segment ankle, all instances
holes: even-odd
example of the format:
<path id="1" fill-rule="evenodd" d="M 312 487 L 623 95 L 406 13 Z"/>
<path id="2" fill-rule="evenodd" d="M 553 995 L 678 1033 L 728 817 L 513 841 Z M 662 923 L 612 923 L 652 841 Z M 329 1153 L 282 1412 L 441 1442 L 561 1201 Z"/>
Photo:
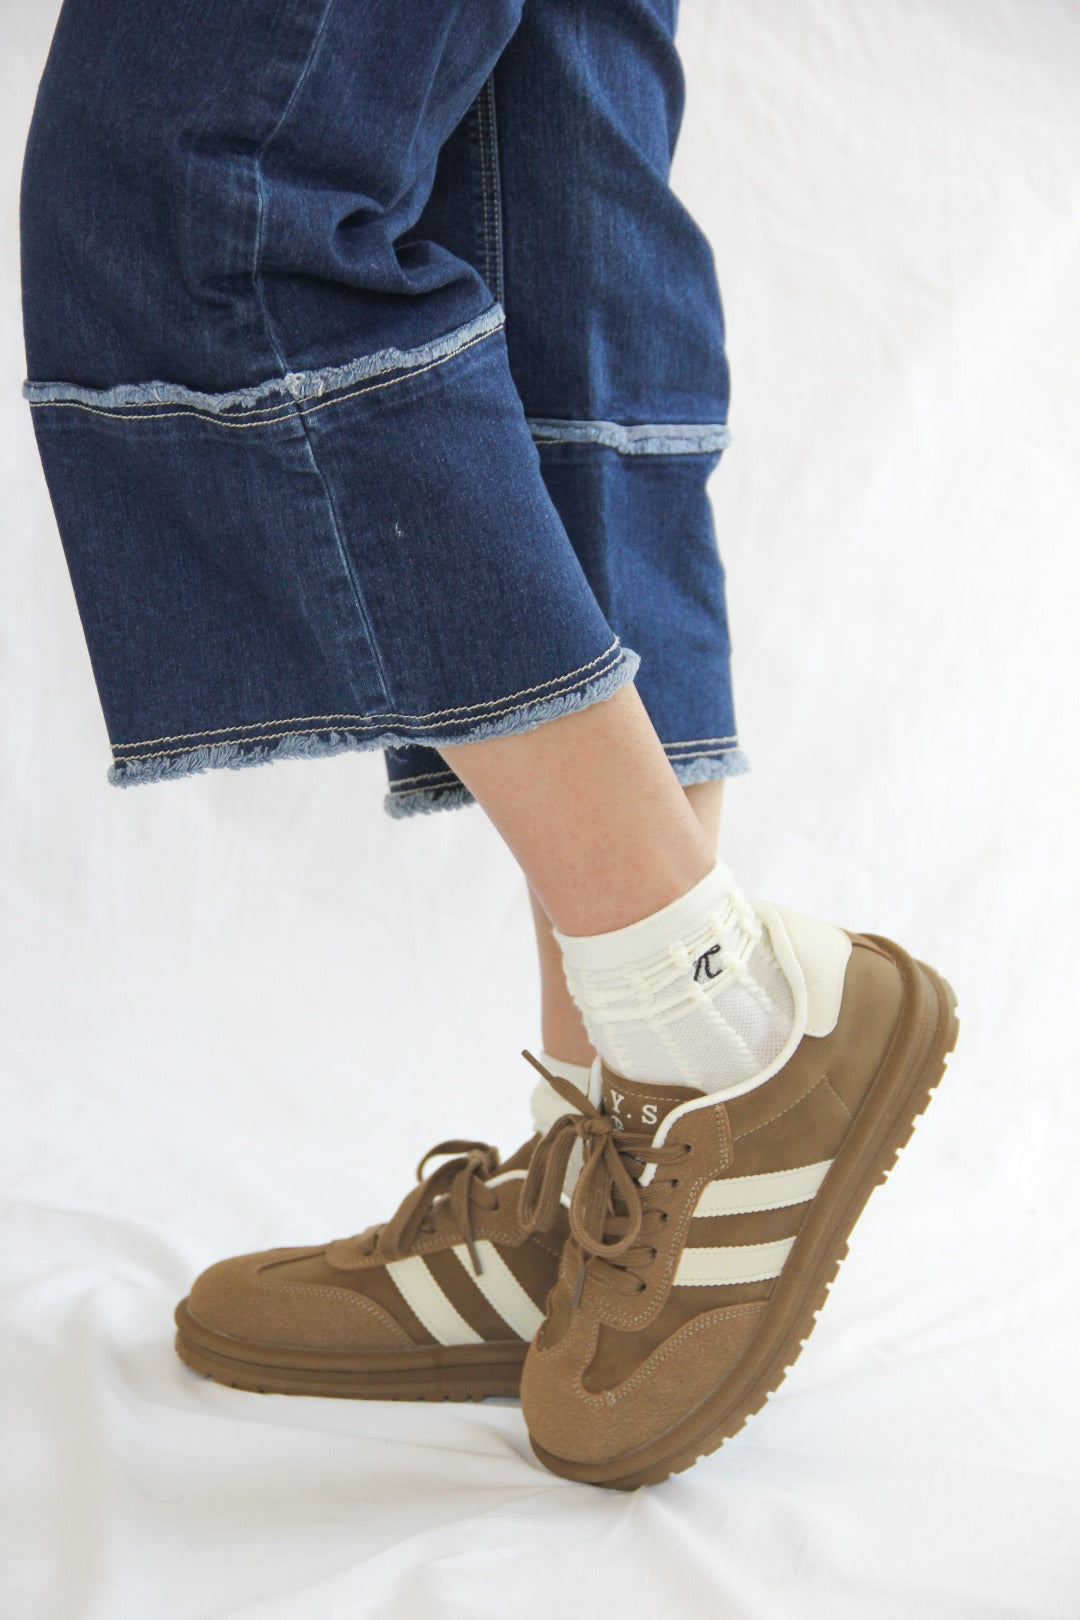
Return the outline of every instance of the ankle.
<path id="1" fill-rule="evenodd" d="M 553 935 L 563 952 L 569 991 L 583 1014 L 587 1032 L 607 1064 L 626 1080 L 687 1085 L 717 1093 L 764 1073 L 790 1036 L 794 1013 L 793 990 L 760 917 L 720 861 L 694 889 L 651 916 L 624 928 L 590 936 Z"/>
<path id="2" fill-rule="evenodd" d="M 590 1042 L 579 1019 L 577 1029 L 554 1029 L 542 1021 L 543 1052 L 560 1063 L 577 1067 L 587 1067 L 591 1065 L 596 1055 L 595 1049 Z"/>

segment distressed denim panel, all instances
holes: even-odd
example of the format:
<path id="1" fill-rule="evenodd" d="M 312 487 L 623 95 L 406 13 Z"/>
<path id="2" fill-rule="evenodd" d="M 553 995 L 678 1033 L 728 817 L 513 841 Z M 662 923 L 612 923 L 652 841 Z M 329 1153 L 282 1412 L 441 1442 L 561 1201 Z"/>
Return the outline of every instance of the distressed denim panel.
<path id="1" fill-rule="evenodd" d="M 297 384 L 298 398 L 261 390 L 255 403 L 196 403 L 183 390 L 152 399 L 129 387 L 121 403 L 91 405 L 84 389 L 40 399 L 33 416 L 118 767 L 113 780 L 157 774 L 299 750 L 301 733 L 315 738 L 306 753 L 344 746 L 463 740 L 523 727 L 576 704 L 590 684 L 631 678 L 636 659 L 620 645 L 597 605 L 541 478 L 538 458 L 508 373 L 498 321 L 467 328 L 390 366 L 347 365 Z"/>

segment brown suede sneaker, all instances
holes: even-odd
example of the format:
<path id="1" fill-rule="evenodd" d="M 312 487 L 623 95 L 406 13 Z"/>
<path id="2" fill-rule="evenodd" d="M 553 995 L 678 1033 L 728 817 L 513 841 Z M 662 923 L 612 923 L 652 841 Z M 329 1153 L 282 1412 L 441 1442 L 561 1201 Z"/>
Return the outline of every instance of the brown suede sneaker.
<path id="1" fill-rule="evenodd" d="M 937 974 L 885 939 L 856 935 L 768 906 L 758 906 L 795 993 L 797 1027 L 770 1071 L 719 1099 L 691 1088 L 625 1081 L 597 1060 L 603 1100 L 556 1122 L 534 1153 L 522 1201 L 525 1220 L 548 1221 L 560 1194 L 559 1170 L 575 1141 L 584 1143 L 584 1166 L 573 1188 L 568 1245 L 543 1325 L 527 1356 L 522 1383 L 523 1411 L 538 1459 L 561 1477 L 624 1489 L 659 1482 L 715 1449 L 764 1404 L 802 1348 L 846 1250 L 849 1233 L 871 1192 L 887 1175 L 943 1072 L 957 1035 L 954 994 Z"/>
<path id="2" fill-rule="evenodd" d="M 177 1353 L 192 1369 L 235 1387 L 252 1391 L 367 1398 L 457 1400 L 517 1395 L 526 1346 L 542 1319 L 542 1306 L 555 1281 L 567 1229 L 566 1211 L 557 1194 L 546 1230 L 525 1229 L 519 1217 L 520 1195 L 535 1145 L 556 1114 L 566 1115 L 565 1091 L 556 1096 L 544 1079 L 532 1095 L 535 1135 L 502 1166 L 493 1146 L 452 1140 L 432 1149 L 418 1167 L 419 1182 L 389 1222 L 325 1246 L 274 1249 L 223 1260 L 202 1273 L 175 1311 Z M 428 1159 L 441 1154 L 455 1155 L 422 1180 Z M 559 1084 L 588 1106 L 569 1081 Z"/>

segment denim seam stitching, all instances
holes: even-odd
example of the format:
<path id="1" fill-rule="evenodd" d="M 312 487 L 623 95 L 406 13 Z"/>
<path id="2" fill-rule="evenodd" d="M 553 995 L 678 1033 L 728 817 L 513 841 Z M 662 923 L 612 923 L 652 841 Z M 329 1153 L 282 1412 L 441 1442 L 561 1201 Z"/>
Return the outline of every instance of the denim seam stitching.
<path id="1" fill-rule="evenodd" d="M 501 304 L 503 296 L 503 247 L 494 78 L 493 73 L 486 81 L 482 95 L 482 109 L 479 123 L 482 175 L 485 252 L 489 288 Z"/>
<path id="2" fill-rule="evenodd" d="M 392 786 L 390 790 L 390 796 L 396 799 L 409 796 L 431 794 L 440 791 L 440 786 L 431 786 L 426 787 L 419 787 L 397 790 Z M 464 788 L 464 784 L 457 781 L 449 781 L 440 785 L 447 789 Z"/>
<path id="3" fill-rule="evenodd" d="M 275 725 L 307 725 L 317 722 L 350 721 L 377 724 L 387 720 L 426 721 L 457 714 L 470 715 L 481 709 L 501 704 L 505 705 L 593 669 L 611 655 L 621 649 L 620 639 L 616 637 L 606 650 L 591 661 L 559 676 L 501 697 L 476 704 L 454 707 L 418 714 L 389 711 L 373 714 L 336 713 L 247 723 L 235 726 L 209 729 L 192 733 L 176 734 L 126 743 L 112 744 L 113 750 L 149 746 L 160 743 L 211 736 Z"/>
<path id="4" fill-rule="evenodd" d="M 456 775 L 453 771 L 447 770 L 412 775 L 407 777 L 391 779 L 391 791 L 407 783 L 426 782 L 441 780 L 457 780 Z"/>
<path id="5" fill-rule="evenodd" d="M 490 231 L 487 201 L 486 155 L 484 121 L 484 91 L 483 88 L 477 97 L 474 108 L 476 149 L 479 155 L 479 173 L 478 178 L 480 197 L 480 225 L 483 238 L 483 247 L 482 252 L 484 277 L 490 286 L 490 270 L 491 262 Z"/>
<path id="6" fill-rule="evenodd" d="M 626 424 L 600 420 L 569 420 L 529 417 L 526 422 L 536 443 L 591 444 L 614 449 L 624 455 L 700 454 L 720 451 L 730 446 L 732 435 L 726 423 L 664 423 Z"/>
<path id="7" fill-rule="evenodd" d="M 421 786 L 399 789 L 396 784 L 391 783 L 390 791 L 391 797 L 403 797 L 415 795 L 433 794 L 444 789 L 454 789 L 465 786 L 455 776 L 443 782 Z"/>
<path id="8" fill-rule="evenodd" d="M 485 723 L 499 714 L 513 712 L 514 708 L 525 709 L 549 702 L 553 698 L 565 696 L 590 684 L 600 676 L 592 675 L 558 693 L 532 699 L 522 704 L 510 703 L 488 715 L 478 717 L 481 723 Z M 168 749 L 155 753 L 134 753 L 116 754 L 116 747 L 134 745 L 113 745 L 114 760 L 119 764 L 201 751 L 206 747 L 216 745 L 199 743 L 179 748 Z M 310 728 L 306 731 L 288 730 L 239 738 L 223 738 L 219 746 L 233 747 L 279 740 L 285 737 L 317 734 L 317 728 Z M 385 728 L 382 719 L 376 719 L 367 724 L 348 727 L 320 728 L 344 731 L 378 731 Z M 410 723 L 398 721 L 392 730 L 411 729 Z M 431 726 L 420 724 L 418 730 L 431 731 Z M 611 671 L 601 671 L 602 676 L 614 672 L 614 664 Z M 463 720 L 452 724 L 468 724 Z"/>
<path id="9" fill-rule="evenodd" d="M 697 739 L 686 739 L 678 742 L 664 743 L 663 745 L 666 749 L 687 748 L 710 744 L 725 744 L 734 742 L 738 739 L 734 733 L 728 735 Z"/>
<path id="10" fill-rule="evenodd" d="M 679 754 L 669 757 L 673 764 L 685 763 L 695 759 L 710 758 L 720 758 L 727 754 L 739 751 L 734 744 L 732 746 L 689 754 Z"/>
<path id="11" fill-rule="evenodd" d="M 287 400 L 279 406 L 265 408 L 258 421 L 236 421 L 215 412 L 192 408 L 129 417 L 128 420 L 152 422 L 186 416 L 193 416 L 217 425 L 237 429 L 260 427 L 294 416 L 301 417 L 374 391 L 394 386 L 444 364 L 493 334 L 500 328 L 494 327 L 489 331 L 478 334 L 449 353 L 420 366 L 411 367 L 389 380 L 371 384 L 313 405 L 300 405 Z M 76 400 L 30 401 L 32 410 L 56 407 L 80 409 L 96 415 L 114 416 L 119 412 L 137 409 L 154 410 L 153 402 L 141 407 L 134 404 L 105 408 L 95 407 Z M 253 415 L 255 411 L 244 411 L 244 415 Z"/>
<path id="12" fill-rule="evenodd" d="M 254 154 L 252 166 L 256 200 L 256 218 L 251 263 L 252 288 L 262 313 L 266 334 L 279 366 L 285 371 L 286 363 L 265 298 L 260 265 L 266 209 L 266 189 L 262 166 L 264 156 L 288 118 L 289 113 L 317 58 L 335 0 L 326 0 L 320 20 L 303 66 L 273 127 Z M 372 660 L 382 700 L 390 699 L 386 668 L 356 566 L 347 546 L 330 482 L 320 462 L 305 418 L 308 412 L 297 411 L 308 458 L 321 487 L 340 563 L 349 586 L 364 642 Z"/>
<path id="13" fill-rule="evenodd" d="M 486 197 L 484 190 L 484 93 L 482 88 L 470 108 L 470 179 L 475 193 L 479 190 L 479 234 L 483 240 L 479 249 L 479 268 L 487 283 L 487 262 L 489 258 L 489 247 L 487 243 L 487 220 Z M 474 158 L 474 154 L 479 154 L 478 163 Z"/>

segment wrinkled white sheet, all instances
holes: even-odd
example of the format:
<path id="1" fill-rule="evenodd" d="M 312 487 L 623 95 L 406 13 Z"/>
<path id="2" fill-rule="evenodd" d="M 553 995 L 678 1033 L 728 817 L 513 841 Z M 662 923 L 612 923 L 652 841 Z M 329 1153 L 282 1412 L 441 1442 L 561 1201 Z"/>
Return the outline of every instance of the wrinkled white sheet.
<path id="1" fill-rule="evenodd" d="M 779 1395 L 721 1452 L 665 1487 L 625 1497 L 561 1483 L 533 1462 L 516 1406 L 416 1407 L 246 1396 L 195 1378 L 172 1355 L 170 1311 L 197 1269 L 228 1252 L 352 1232 L 396 1206 L 422 1148 L 449 1134 L 520 1140 L 532 1075 L 517 1051 L 539 1044 L 524 886 L 478 809 L 396 825 L 383 816 L 378 756 L 295 763 L 118 793 L 105 784 L 106 739 L 23 400 L 15 221 L 22 145 L 56 0 L 4 0 L 0 72 L 3 553 L 2 959 L 2 1613 L 6 1620 L 284 1620 L 617 1613 L 755 1620 L 1064 1620 L 1079 1613 L 1077 1346 L 1076 552 L 1079 537 L 1080 13 L 1064 0 L 821 1 L 810 7 L 685 0 L 682 31 L 691 94 L 677 180 L 715 245 L 729 322 L 735 440 L 713 487 L 731 594 L 741 726 L 756 772 L 730 790 L 723 851 L 751 892 L 897 937 L 947 971 L 961 995 L 962 1040 L 946 1081 L 889 1183 L 872 1200 L 816 1333 Z"/>

